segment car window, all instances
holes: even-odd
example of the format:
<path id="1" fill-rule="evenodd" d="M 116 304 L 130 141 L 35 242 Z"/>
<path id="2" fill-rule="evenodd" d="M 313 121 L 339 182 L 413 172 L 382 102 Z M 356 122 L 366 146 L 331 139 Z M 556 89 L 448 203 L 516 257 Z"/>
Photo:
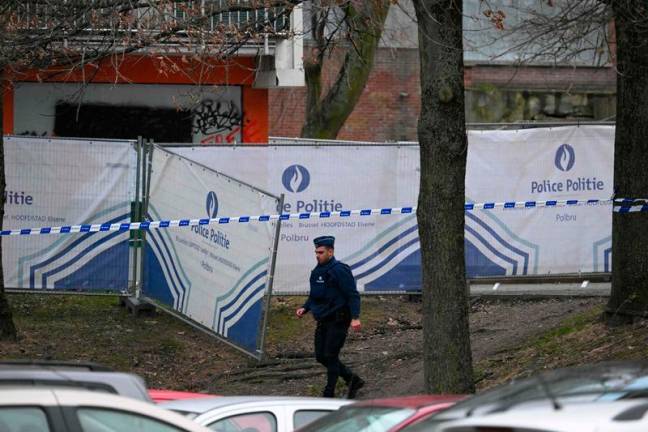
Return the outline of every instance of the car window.
<path id="1" fill-rule="evenodd" d="M 183 430 L 152 418 L 128 412 L 113 410 L 93 408 L 79 408 L 77 411 L 77 416 L 83 432 L 183 432 L 187 432 Z"/>
<path id="2" fill-rule="evenodd" d="M 277 432 L 277 424 L 275 416 L 268 412 L 257 412 L 255 413 L 248 413 L 236 415 L 221 419 L 208 425 L 211 430 L 219 432 Z"/>
<path id="3" fill-rule="evenodd" d="M 297 429 L 310 423 L 331 412 L 327 410 L 299 410 L 295 412 L 293 419 L 294 424 L 294 428 Z"/>
<path id="4" fill-rule="evenodd" d="M 30 407 L 6 407 L 0 409 L 0 432 L 49 432 L 50 430 L 46 415 L 41 409 Z"/>

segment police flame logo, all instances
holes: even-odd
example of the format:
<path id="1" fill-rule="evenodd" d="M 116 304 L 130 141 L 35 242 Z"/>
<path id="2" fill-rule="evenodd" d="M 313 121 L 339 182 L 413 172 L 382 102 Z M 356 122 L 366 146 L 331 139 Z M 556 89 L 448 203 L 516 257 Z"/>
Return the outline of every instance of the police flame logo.
<path id="1" fill-rule="evenodd" d="M 575 152 L 572 146 L 568 144 L 562 144 L 557 150 L 555 156 L 555 165 L 559 170 L 564 171 L 568 171 L 572 169 L 575 163 Z"/>
<path id="2" fill-rule="evenodd" d="M 310 173 L 304 166 L 295 164 L 288 167 L 284 170 L 282 177 L 282 182 L 284 186 L 288 191 L 293 192 L 301 192 L 305 190 L 309 185 L 310 181 Z"/>
<path id="3" fill-rule="evenodd" d="M 206 210 L 208 217 L 212 219 L 217 217 L 218 210 L 219 204 L 215 191 L 211 191 L 207 193 L 206 202 Z"/>

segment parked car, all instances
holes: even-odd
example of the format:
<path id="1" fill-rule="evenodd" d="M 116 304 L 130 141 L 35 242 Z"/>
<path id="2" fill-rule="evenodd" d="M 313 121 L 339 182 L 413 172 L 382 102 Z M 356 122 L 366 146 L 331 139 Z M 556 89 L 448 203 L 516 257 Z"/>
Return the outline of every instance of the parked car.
<path id="1" fill-rule="evenodd" d="M 627 400 L 611 402 L 588 402 L 569 404 L 558 407 L 548 400 L 530 402 L 514 410 L 494 414 L 471 417 L 444 423 L 432 427 L 428 424 L 421 423 L 412 427 L 409 432 L 570 432 L 645 432 L 648 428 L 648 400 Z"/>
<path id="2" fill-rule="evenodd" d="M 159 404 L 163 407 L 185 415 L 202 425 L 209 427 L 212 431 L 227 432 L 290 432 L 350 403 L 350 400 L 300 397 L 258 397 L 254 396 L 228 397 L 221 397 L 190 400 L 183 400 Z"/>
<path id="3" fill-rule="evenodd" d="M 111 394 L 59 388 L 30 388 L 6 386 L 0 390 L 0 431 L 7 432 L 209 432 L 209 430 L 182 416 L 158 407 L 153 404 Z"/>
<path id="4" fill-rule="evenodd" d="M 120 395 L 148 402 L 152 402 L 147 390 L 145 381 L 139 376 L 131 373 L 115 372 L 104 366 L 93 363 L 81 363 L 56 361 L 6 360 L 0 362 L 0 391 L 4 387 L 10 386 L 65 387 L 106 392 Z"/>
<path id="5" fill-rule="evenodd" d="M 618 402 L 630 399 L 648 398 L 648 362 L 607 362 L 593 365 L 566 368 L 543 372 L 522 380 L 515 380 L 474 396 L 428 418 L 411 430 L 440 430 L 441 425 L 447 422 L 461 419 L 488 416 L 521 409 L 528 404 L 538 402 L 549 403 L 553 406 L 562 406 L 586 403 L 604 403 L 613 401 Z M 408 428 L 405 432 L 412 432 Z"/>
<path id="6" fill-rule="evenodd" d="M 437 396 L 415 396 L 361 401 L 341 408 L 337 411 L 327 415 L 302 428 L 297 432 L 332 432 L 337 431 L 396 432 L 433 414 L 452 405 L 463 398 L 463 396 L 447 395 Z"/>
<path id="7" fill-rule="evenodd" d="M 169 390 L 161 389 L 149 389 L 148 393 L 151 399 L 156 403 L 160 403 L 173 401 L 177 400 L 192 399 L 208 398 L 217 397 L 217 395 L 213 395 L 209 394 L 192 392 L 180 391 Z"/>

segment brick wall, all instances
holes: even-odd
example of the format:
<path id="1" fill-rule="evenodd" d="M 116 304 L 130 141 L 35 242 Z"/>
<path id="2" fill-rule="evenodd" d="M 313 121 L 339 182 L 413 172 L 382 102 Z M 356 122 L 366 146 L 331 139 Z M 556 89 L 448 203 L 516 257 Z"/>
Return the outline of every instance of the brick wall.
<path id="1" fill-rule="evenodd" d="M 486 121 L 547 120 L 557 121 L 577 118 L 600 119 L 614 115 L 615 71 L 611 68 L 533 67 L 521 68 L 491 65 L 466 66 L 465 79 L 467 91 L 467 120 L 473 122 Z M 376 141 L 415 140 L 420 101 L 418 50 L 414 49 L 380 48 L 377 52 L 375 62 L 366 87 L 358 103 L 340 133 L 337 139 Z M 270 136 L 279 136 L 298 137 L 304 120 L 305 88 L 270 90 Z M 572 111 L 555 109 L 555 113 L 542 111 L 538 114 L 534 108 L 524 107 L 525 101 L 534 103 L 536 97 L 543 101 L 553 95 L 587 104 Z M 330 82 L 338 70 L 342 55 L 334 55 L 325 68 L 325 83 Z M 479 106 L 480 101 L 492 102 L 493 98 L 497 99 L 499 108 L 497 113 Z"/>
<path id="2" fill-rule="evenodd" d="M 338 137 L 340 139 L 376 141 L 397 140 L 416 140 L 416 125 L 420 104 L 420 94 L 418 74 L 418 51 L 411 49 L 395 49 L 383 48 L 378 50 L 372 71 L 363 93 L 353 112 L 347 120 Z M 270 136 L 281 136 L 294 137 L 299 136 L 304 119 L 306 92 L 305 88 L 291 88 L 287 89 L 274 89 L 269 92 Z M 339 68 L 339 63 L 343 59 L 342 55 L 337 55 L 327 60 L 324 76 L 325 87 L 329 85 Z"/>

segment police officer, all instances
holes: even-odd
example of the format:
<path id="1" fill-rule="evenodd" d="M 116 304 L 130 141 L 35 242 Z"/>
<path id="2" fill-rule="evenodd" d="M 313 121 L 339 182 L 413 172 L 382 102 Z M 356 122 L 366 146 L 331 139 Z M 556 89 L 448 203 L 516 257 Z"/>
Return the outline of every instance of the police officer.
<path id="1" fill-rule="evenodd" d="M 299 318 L 310 311 L 317 323 L 315 334 L 315 352 L 316 360 L 327 368 L 327 382 L 323 393 L 323 397 L 335 397 L 335 390 L 338 379 L 340 375 L 348 385 L 347 397 L 352 400 L 365 382 L 341 362 L 338 357 L 347 336 L 349 326 L 358 331 L 362 325 L 359 318 L 360 310 L 360 297 L 356 288 L 356 283 L 349 266 L 335 259 L 334 254 L 334 244 L 335 238 L 331 236 L 322 236 L 314 239 L 317 266 L 312 270 L 310 277 L 310 291 L 308 299 L 303 306 L 297 309 L 296 314 Z"/>

